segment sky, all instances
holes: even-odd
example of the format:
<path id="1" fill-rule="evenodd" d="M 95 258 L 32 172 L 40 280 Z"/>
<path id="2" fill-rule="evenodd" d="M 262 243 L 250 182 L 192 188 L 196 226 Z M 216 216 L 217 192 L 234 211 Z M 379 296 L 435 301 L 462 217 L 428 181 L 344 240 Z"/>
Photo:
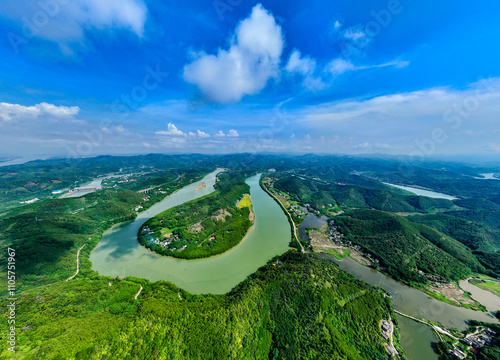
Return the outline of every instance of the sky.
<path id="1" fill-rule="evenodd" d="M 85 157 L 106 154 L 173 153 L 234 153 L 241 152 L 383 154 L 401 154 L 410 158 L 463 154 L 486 156 L 500 155 L 500 21 L 500 3 L 492 1 L 471 3 L 463 0 L 423 1 L 399 0 L 342 1 L 310 0 L 306 2 L 231 0 L 176 1 L 142 0 L 8 0 L 0 2 L 0 157 Z"/>

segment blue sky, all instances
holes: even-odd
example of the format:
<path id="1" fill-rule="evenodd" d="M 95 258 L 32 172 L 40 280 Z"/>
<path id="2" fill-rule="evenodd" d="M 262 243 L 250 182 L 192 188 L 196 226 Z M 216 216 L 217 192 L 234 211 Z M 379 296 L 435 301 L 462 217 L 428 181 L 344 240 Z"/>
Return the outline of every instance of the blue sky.
<path id="1" fill-rule="evenodd" d="M 43 0 L 39 2 L 19 0 L 0 2 L 0 121 L 0 156 L 85 156 L 158 152 L 201 152 L 206 153 L 257 152 L 377 153 L 400 154 L 418 158 L 447 154 L 476 154 L 493 155 L 500 152 L 500 42 L 499 4 L 493 1 L 473 4 L 465 1 L 313 1 L 304 2 L 228 0 L 176 2 L 136 0 Z"/>

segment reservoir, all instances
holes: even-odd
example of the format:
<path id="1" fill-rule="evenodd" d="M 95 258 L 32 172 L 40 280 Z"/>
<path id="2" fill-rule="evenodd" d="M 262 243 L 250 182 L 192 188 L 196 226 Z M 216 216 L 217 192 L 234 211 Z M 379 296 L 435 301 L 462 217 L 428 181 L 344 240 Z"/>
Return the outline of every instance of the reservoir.
<path id="1" fill-rule="evenodd" d="M 452 200 L 456 200 L 457 198 L 453 196 L 441 193 L 436 192 L 412 187 L 397 185 L 389 183 L 383 182 L 386 186 L 387 185 L 401 189 L 410 192 L 419 196 L 424 196 L 432 198 L 443 199 Z"/>
<path id="2" fill-rule="evenodd" d="M 209 194 L 214 191 L 216 174 L 223 169 L 218 169 L 199 181 L 185 187 L 138 215 L 135 220 L 117 225 L 107 231 L 91 254 L 92 269 L 105 276 L 132 276 L 156 281 L 161 280 L 169 281 L 193 294 L 207 293 L 222 294 L 228 292 L 273 257 L 288 251 L 291 238 L 291 230 L 287 219 L 280 207 L 259 185 L 260 174 L 251 177 L 246 181 L 250 188 L 253 210 L 255 214 L 255 222 L 239 245 L 218 256 L 197 260 L 183 260 L 162 256 L 150 251 L 139 244 L 137 237 L 140 227 L 150 218 L 168 209 L 189 201 Z M 194 191 L 202 182 L 206 182 L 206 188 Z"/>

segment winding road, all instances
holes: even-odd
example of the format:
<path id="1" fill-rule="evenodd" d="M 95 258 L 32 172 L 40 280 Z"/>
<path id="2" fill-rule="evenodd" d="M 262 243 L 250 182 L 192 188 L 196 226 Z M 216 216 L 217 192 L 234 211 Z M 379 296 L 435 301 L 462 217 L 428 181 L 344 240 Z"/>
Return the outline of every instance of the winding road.
<path id="1" fill-rule="evenodd" d="M 79 258 L 80 252 L 86 244 L 85 244 L 81 247 L 80 248 L 77 253 L 76 263 L 77 267 L 75 274 L 67 279 L 66 281 L 68 281 L 74 278 L 79 272 Z"/>

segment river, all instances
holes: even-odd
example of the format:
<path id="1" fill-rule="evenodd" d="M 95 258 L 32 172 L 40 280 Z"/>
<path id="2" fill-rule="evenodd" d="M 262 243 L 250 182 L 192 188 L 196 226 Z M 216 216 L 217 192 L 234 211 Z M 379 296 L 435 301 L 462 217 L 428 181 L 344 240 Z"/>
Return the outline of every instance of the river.
<path id="1" fill-rule="evenodd" d="M 222 294 L 229 291 L 273 257 L 289 250 L 290 234 L 290 225 L 280 207 L 259 185 L 260 174 L 246 180 L 250 187 L 253 208 L 255 215 L 255 223 L 240 244 L 227 252 L 212 258 L 189 261 L 161 256 L 148 250 L 140 245 L 137 240 L 138 230 L 148 219 L 170 208 L 213 192 L 218 169 L 201 180 L 182 189 L 171 195 L 141 214 L 133 221 L 117 225 L 105 233 L 97 246 L 91 254 L 92 268 L 102 275 L 115 276 L 133 276 L 148 279 L 152 281 L 163 280 L 169 281 L 192 293 L 209 293 Z M 390 294 L 394 308 L 402 313 L 440 323 L 449 328 L 465 329 L 467 320 L 472 319 L 490 322 L 496 321 L 483 313 L 453 306 L 433 299 L 424 293 L 394 280 L 349 258 L 338 260 L 333 256 L 324 254 L 343 269 L 369 284 L 380 286 Z M 433 352 L 432 343 L 436 343 L 437 339 L 429 327 L 397 315 L 401 335 L 401 342 L 410 360 L 437 359 L 437 355 Z M 197 191 L 193 190 L 204 181 L 207 188 Z M 313 227 L 322 226 L 323 220 L 318 218 Z"/>
<path id="2" fill-rule="evenodd" d="M 486 290 L 480 288 L 470 283 L 467 278 L 467 280 L 462 280 L 458 283 L 462 289 L 471 293 L 471 297 L 485 306 L 489 312 L 493 314 L 500 309 L 500 296 L 494 294 Z"/>
<path id="3" fill-rule="evenodd" d="M 250 188 L 253 209 L 255 214 L 255 222 L 240 244 L 225 253 L 211 258 L 196 260 L 183 260 L 162 256 L 148 250 L 139 244 L 137 238 L 138 230 L 148 219 L 168 209 L 186 202 L 209 194 L 214 191 L 216 174 L 223 169 L 218 169 L 201 180 L 181 189 L 139 215 L 134 221 L 117 225 L 105 233 L 97 246 L 90 255 L 92 268 L 102 275 L 113 276 L 133 276 L 153 281 L 166 280 L 194 294 L 206 293 L 223 294 L 229 291 L 272 258 L 287 251 L 291 237 L 290 226 L 286 217 L 278 204 L 259 185 L 260 174 L 246 180 Z M 204 181 L 207 187 L 202 190 L 195 190 Z"/>
<path id="4" fill-rule="evenodd" d="M 401 189 L 415 194 L 419 196 L 424 196 L 432 198 L 443 199 L 452 200 L 456 200 L 457 198 L 453 196 L 445 194 L 427 190 L 423 190 L 423 189 L 405 186 L 397 185 L 389 183 L 383 182 L 386 186 L 387 185 Z"/>
<path id="5" fill-rule="evenodd" d="M 393 306 L 396 310 L 419 319 L 424 318 L 433 322 L 442 324 L 447 328 L 457 328 L 463 330 L 467 328 L 467 320 L 471 319 L 488 322 L 498 321 L 485 313 L 454 306 L 431 298 L 426 294 L 414 288 L 409 287 L 379 272 L 358 263 L 351 258 L 345 257 L 341 260 L 329 255 L 324 255 L 338 264 L 344 270 L 350 273 L 359 279 L 372 285 L 376 285 L 387 291 L 391 296 Z M 439 359 L 432 349 L 432 343 L 438 342 L 429 327 L 398 315 L 401 333 L 401 343 L 407 354 L 408 359 L 412 360 L 429 359 Z"/>

